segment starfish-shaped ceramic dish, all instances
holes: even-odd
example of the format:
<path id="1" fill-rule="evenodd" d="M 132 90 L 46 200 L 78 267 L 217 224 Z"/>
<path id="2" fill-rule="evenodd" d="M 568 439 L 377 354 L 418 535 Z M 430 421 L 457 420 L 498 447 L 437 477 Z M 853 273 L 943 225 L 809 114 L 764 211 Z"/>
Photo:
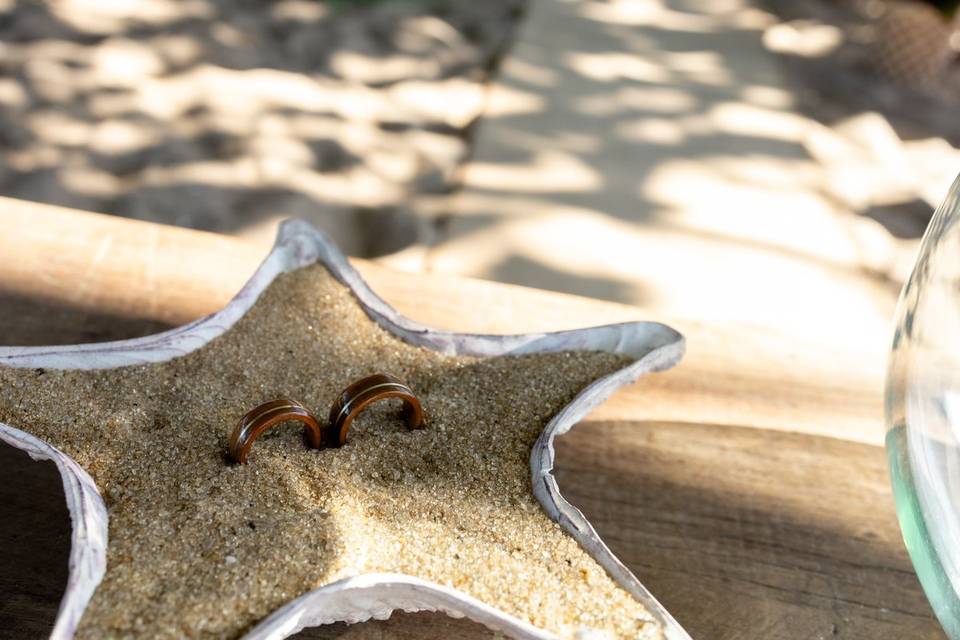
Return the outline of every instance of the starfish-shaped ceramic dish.
<path id="1" fill-rule="evenodd" d="M 76 369 L 104 369 L 167 361 L 194 351 L 226 332 L 251 309 L 257 299 L 278 276 L 319 262 L 351 292 L 367 315 L 383 329 L 407 343 L 448 355 L 485 357 L 572 351 L 602 351 L 630 357 L 631 364 L 584 387 L 577 397 L 549 420 L 529 455 L 533 493 L 543 509 L 603 567 L 612 579 L 645 607 L 668 640 L 690 638 L 639 581 L 608 549 L 581 512 L 563 498 L 552 473 L 554 458 L 553 441 L 620 387 L 632 382 L 645 373 L 669 368 L 681 358 L 684 347 L 683 337 L 663 324 L 638 322 L 551 333 L 501 336 L 453 333 L 435 330 L 406 319 L 379 298 L 366 284 L 341 253 L 324 235 L 300 220 L 283 223 L 275 247 L 252 278 L 224 309 L 203 319 L 163 333 L 141 338 L 107 343 L 49 347 L 0 347 L 0 366 L 20 368 Z M 555 635 L 451 587 L 403 574 L 367 573 L 335 581 L 294 598 L 261 621 L 245 637 L 251 639 L 286 637 L 307 626 L 388 618 L 392 611 L 442 611 L 454 617 L 463 616 L 519 639 L 548 639 Z M 38 459 L 53 460 L 62 477 L 73 529 L 68 582 L 51 637 L 72 638 L 83 613 L 106 570 L 108 517 L 106 505 L 90 475 L 62 451 L 13 425 L 0 423 L 0 439 Z"/>

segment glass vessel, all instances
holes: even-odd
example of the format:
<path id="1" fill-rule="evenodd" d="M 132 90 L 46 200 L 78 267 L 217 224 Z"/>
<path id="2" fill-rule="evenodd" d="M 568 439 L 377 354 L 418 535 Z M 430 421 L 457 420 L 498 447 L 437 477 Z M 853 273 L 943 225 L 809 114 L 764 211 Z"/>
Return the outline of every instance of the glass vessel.
<path id="1" fill-rule="evenodd" d="M 886 390 L 887 450 L 898 517 L 907 549 L 926 594 L 949 639 L 960 640 L 960 181 L 958 177 L 935 214 L 923 238 L 917 263 L 900 296 Z"/>

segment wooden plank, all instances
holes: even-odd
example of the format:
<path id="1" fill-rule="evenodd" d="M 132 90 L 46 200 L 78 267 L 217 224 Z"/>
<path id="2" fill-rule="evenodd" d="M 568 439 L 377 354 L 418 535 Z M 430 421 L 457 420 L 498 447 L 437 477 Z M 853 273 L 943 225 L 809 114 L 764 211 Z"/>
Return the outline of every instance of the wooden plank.
<path id="1" fill-rule="evenodd" d="M 577 426 L 559 445 L 558 482 L 570 500 L 583 510 L 611 548 L 642 580 L 694 638 L 720 640 L 810 638 L 943 638 L 906 557 L 895 518 L 883 449 L 867 445 L 818 436 L 730 426 L 628 421 L 588 421 Z"/>
<path id="2" fill-rule="evenodd" d="M 218 308 L 244 284 L 269 247 L 248 244 L 230 237 L 4 198 L 0 198 L 0 254 L 3 263 L 0 290 L 9 295 L 52 301 L 74 309 L 125 317 L 180 324 Z"/>
<path id="3" fill-rule="evenodd" d="M 942 638 L 909 565 L 895 520 L 880 440 L 880 388 L 885 347 L 841 353 L 785 340 L 769 327 L 711 327 L 697 320 L 656 318 L 669 321 L 687 334 L 690 349 L 686 361 L 673 371 L 651 377 L 618 394 L 558 443 L 560 486 L 588 516 L 613 549 L 697 638 L 891 637 Z M 0 341 L 16 326 L 19 338 L 32 343 L 134 335 L 165 323 L 186 321 L 222 306 L 253 270 L 268 248 L 213 235 L 11 201 L 0 201 L 0 294 L 18 303 L 0 305 Z M 0 500 L 4 505 L 0 541 L 10 557 L 0 572 L 0 637 L 33 637 L 52 621 L 65 576 L 64 542 L 70 533 L 57 477 L 48 464 L 36 464 L 7 449 L 0 456 Z M 373 287 L 412 318 L 459 330 L 512 332 L 564 328 L 644 317 L 642 309 L 476 281 L 399 273 L 361 262 L 359 266 Z M 303 637 L 334 638 L 490 637 L 480 626 L 432 614 L 416 614 L 355 626 L 338 625 L 307 631 Z M 42 535 L 25 537 L 20 533 L 37 522 L 48 523 Z"/>

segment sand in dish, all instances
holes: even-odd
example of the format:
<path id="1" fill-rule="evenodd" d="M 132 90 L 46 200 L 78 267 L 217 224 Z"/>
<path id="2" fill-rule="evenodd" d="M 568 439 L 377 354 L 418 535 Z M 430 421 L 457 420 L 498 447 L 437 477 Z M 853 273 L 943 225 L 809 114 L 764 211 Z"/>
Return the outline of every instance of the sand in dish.
<path id="1" fill-rule="evenodd" d="M 0 369 L 0 420 L 46 440 L 76 460 L 93 476 L 106 502 L 110 520 L 107 571 L 80 623 L 78 637 L 170 637 L 235 638 L 295 596 L 345 577 L 374 572 L 402 573 L 454 587 L 510 614 L 568 639 L 584 627 L 605 630 L 614 638 L 658 638 L 661 633 L 646 610 L 545 513 L 531 493 L 529 450 L 549 419 L 591 382 L 630 363 L 622 356 L 597 352 L 565 352 L 479 359 L 445 356 L 400 341 L 370 321 L 348 290 L 318 264 L 278 277 L 234 328 L 197 350 L 168 362 L 104 370 Z M 428 417 L 427 429 L 407 431 L 392 400 L 372 406 L 355 421 L 345 447 L 318 451 L 305 448 L 298 426 L 274 428 L 255 443 L 248 466 L 228 462 L 225 442 L 237 418 L 255 404 L 280 396 L 294 397 L 323 416 L 338 393 L 351 381 L 377 371 L 386 371 L 406 381 L 419 394 Z"/>

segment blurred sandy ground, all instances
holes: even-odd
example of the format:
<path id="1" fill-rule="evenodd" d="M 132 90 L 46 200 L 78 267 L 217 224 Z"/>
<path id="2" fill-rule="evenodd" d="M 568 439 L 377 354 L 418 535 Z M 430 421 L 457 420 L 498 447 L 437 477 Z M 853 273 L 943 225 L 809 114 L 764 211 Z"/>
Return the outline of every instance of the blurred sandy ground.
<path id="1" fill-rule="evenodd" d="M 483 111 L 485 83 L 496 57 L 507 45 L 521 5 L 518 0 L 467 3 L 450 0 L 317 1 L 313 0 L 57 0 L 41 3 L 0 0 L 0 195 L 263 239 L 271 237 L 277 220 L 293 216 L 305 217 L 329 232 L 352 254 L 378 255 L 415 242 L 420 237 L 413 195 L 447 190 L 450 174 L 467 153 L 467 128 Z"/>
<path id="2" fill-rule="evenodd" d="M 473 156 L 459 175 L 462 190 L 434 204 L 443 224 L 425 258 L 426 268 L 636 303 L 656 313 L 775 330 L 797 340 L 884 355 L 891 336 L 891 315 L 927 220 L 960 169 L 960 152 L 924 122 L 898 116 L 920 109 L 922 98 L 888 102 L 890 116 L 874 111 L 870 91 L 891 91 L 832 60 L 848 38 L 843 28 L 813 18 L 784 20 L 747 0 L 720 0 L 708 3 L 679 0 L 531 0 L 528 17 L 491 90 L 509 106 L 507 115 L 489 114 L 479 126 Z M 847 82 L 867 99 L 847 108 L 830 102 L 832 88 Z M 814 87 L 817 74 L 803 78 L 795 61 L 824 61 L 818 72 L 830 81 Z"/>
<path id="3" fill-rule="evenodd" d="M 476 276 L 643 305 L 649 313 L 776 329 L 793 337 L 840 347 L 888 342 L 893 305 L 927 219 L 960 166 L 955 132 L 906 119 L 873 107 L 873 86 L 845 73 L 834 58 L 849 44 L 851 32 L 816 12 L 817 0 L 789 3 L 796 16 L 774 16 L 775 2 L 762 6 L 743 0 L 503 0 L 485 3 L 432 0 L 229 2 L 225 0 L 62 0 L 41 4 L 0 0 L 0 194 L 268 240 L 279 218 L 304 217 L 328 231 L 353 255 L 374 256 L 400 268 Z M 843 88 L 864 100 L 841 109 L 829 99 Z"/>

